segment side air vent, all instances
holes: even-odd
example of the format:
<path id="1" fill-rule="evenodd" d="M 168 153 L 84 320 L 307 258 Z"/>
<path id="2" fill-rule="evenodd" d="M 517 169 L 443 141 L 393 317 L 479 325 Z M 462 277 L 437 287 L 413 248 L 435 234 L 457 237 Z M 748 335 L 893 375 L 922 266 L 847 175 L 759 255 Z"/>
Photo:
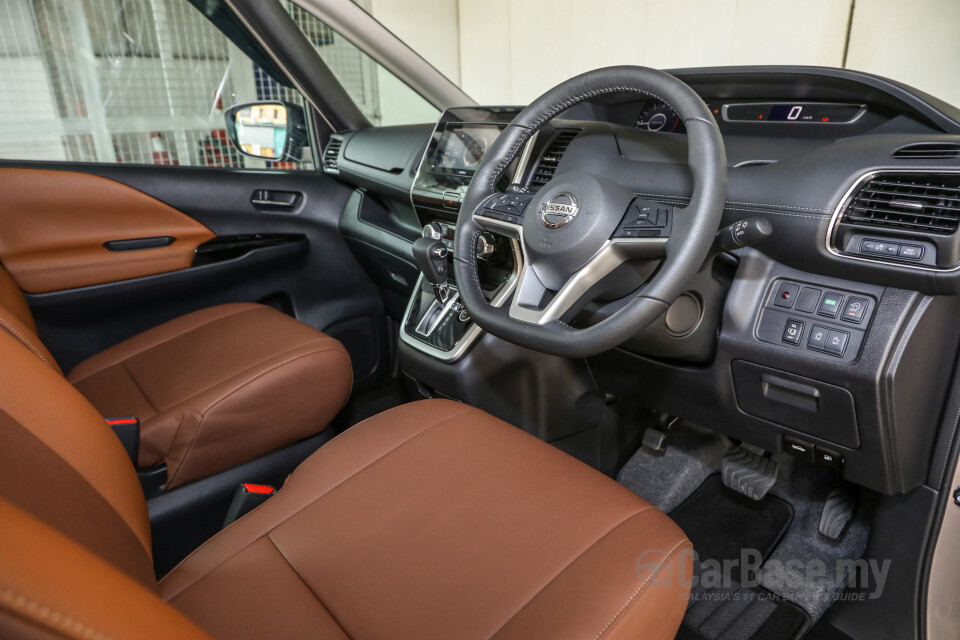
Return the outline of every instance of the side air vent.
<path id="1" fill-rule="evenodd" d="M 343 138 L 337 135 L 332 135 L 324 150 L 322 162 L 324 171 L 334 173 L 338 173 L 338 161 L 341 148 L 343 144 Z"/>
<path id="2" fill-rule="evenodd" d="M 866 181 L 854 194 L 841 219 L 842 223 L 865 226 L 918 231 L 946 235 L 957 231 L 960 220 L 960 175 L 942 174 L 927 175 L 890 173 L 876 176 Z"/>
<path id="3" fill-rule="evenodd" d="M 547 147 L 539 161 L 530 179 L 529 187 L 535 190 L 540 188 L 552 179 L 565 152 L 575 137 L 580 133 L 580 129 L 560 129 Z"/>
<path id="4" fill-rule="evenodd" d="M 893 153 L 893 157 L 899 159 L 918 159 L 929 160 L 952 159 L 960 159 L 960 143 L 948 142 L 921 142 L 907 145 L 898 149 Z"/>

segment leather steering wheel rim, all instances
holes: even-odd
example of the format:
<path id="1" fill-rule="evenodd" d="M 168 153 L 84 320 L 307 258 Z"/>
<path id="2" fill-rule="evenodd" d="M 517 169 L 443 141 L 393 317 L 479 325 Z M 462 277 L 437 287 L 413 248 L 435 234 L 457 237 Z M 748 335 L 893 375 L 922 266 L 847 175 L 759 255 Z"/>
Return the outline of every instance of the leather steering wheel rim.
<path id="1" fill-rule="evenodd" d="M 663 314 L 684 290 L 705 259 L 719 227 L 726 196 L 726 158 L 722 137 L 710 110 L 694 91 L 675 77 L 657 70 L 638 66 L 616 66 L 588 72 L 570 79 L 543 94 L 519 113 L 494 142 L 482 159 L 465 196 L 458 219 L 455 238 L 454 271 L 462 303 L 478 326 L 494 335 L 519 345 L 550 354 L 566 357 L 589 357 L 616 347 L 635 335 Z M 688 207 L 674 209 L 672 231 L 663 246 L 664 258 L 659 270 L 613 315 L 589 327 L 576 329 L 558 318 L 542 323 L 525 322 L 511 316 L 507 305 L 496 307 L 488 302 L 481 288 L 475 254 L 476 241 L 483 229 L 476 216 L 490 197 L 496 194 L 496 185 L 506 169 L 533 135 L 560 113 L 585 100 L 612 93 L 637 93 L 671 104 L 687 128 L 688 164 L 693 178 L 694 188 Z M 526 215 L 539 215 L 531 206 Z"/>

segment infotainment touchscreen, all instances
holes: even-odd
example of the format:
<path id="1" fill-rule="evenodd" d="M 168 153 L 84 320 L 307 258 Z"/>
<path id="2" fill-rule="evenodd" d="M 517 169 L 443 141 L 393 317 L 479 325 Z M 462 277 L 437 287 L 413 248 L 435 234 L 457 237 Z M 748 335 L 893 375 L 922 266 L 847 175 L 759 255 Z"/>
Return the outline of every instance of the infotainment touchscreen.
<path id="1" fill-rule="evenodd" d="M 432 156 L 429 168 L 430 173 L 462 176 L 472 176 L 485 152 L 507 125 L 499 123 L 472 123 L 452 122 L 445 124 L 435 151 Z"/>

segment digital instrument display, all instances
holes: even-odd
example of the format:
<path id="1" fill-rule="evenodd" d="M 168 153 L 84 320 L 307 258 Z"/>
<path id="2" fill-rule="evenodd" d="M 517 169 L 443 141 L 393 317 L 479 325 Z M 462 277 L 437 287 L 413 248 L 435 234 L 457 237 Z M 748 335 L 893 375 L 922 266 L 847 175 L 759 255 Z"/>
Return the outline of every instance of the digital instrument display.
<path id="1" fill-rule="evenodd" d="M 446 123 L 429 166 L 429 173 L 463 176 L 472 176 L 484 154 L 506 125 L 486 123 L 481 124 L 463 123 Z"/>
<path id="2" fill-rule="evenodd" d="M 779 103 L 762 102 L 756 103 L 723 104 L 723 118 L 729 122 L 771 122 L 788 123 L 792 122 L 809 123 L 850 123 L 857 119 L 865 110 L 865 105 L 859 104 L 824 103 Z"/>

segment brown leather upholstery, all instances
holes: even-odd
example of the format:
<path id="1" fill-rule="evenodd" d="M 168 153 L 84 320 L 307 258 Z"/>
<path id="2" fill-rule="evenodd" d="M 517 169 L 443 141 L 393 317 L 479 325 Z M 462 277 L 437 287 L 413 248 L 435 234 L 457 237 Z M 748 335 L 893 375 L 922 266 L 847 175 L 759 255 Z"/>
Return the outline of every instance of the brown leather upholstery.
<path id="1" fill-rule="evenodd" d="M 277 495 L 200 548 L 161 582 L 161 595 L 218 638 L 288 637 L 355 638 L 588 638 L 673 638 L 685 610 L 691 569 L 689 540 L 662 512 L 603 475 L 525 433 L 475 409 L 452 402 L 435 400 L 406 405 L 375 417 L 341 435 L 300 465 Z M 238 607 L 236 603 L 256 601 L 256 606 Z"/>
<path id="2" fill-rule="evenodd" d="M 445 400 L 407 405 L 368 420 L 330 442 L 300 466 L 279 493 L 192 554 L 157 587 L 144 573 L 150 559 L 146 509 L 125 453 L 95 411 L 65 381 L 8 334 L 0 335 L 0 437 L 11 450 L 0 465 L 0 636 L 30 638 L 204 638 L 190 619 L 216 638 L 518 638 L 668 639 L 676 633 L 686 602 L 690 574 L 689 541 L 665 515 L 615 482 L 538 440 L 482 412 Z M 86 514 L 78 515 L 71 502 L 81 500 Z M 126 539 L 136 541 L 120 551 L 111 548 Z M 34 482 L 44 490 L 20 494 Z"/>
<path id="3" fill-rule="evenodd" d="M 18 506 L 106 559 L 143 584 L 154 583 L 149 522 L 140 484 L 120 442 L 93 407 L 59 375 L 7 334 L 0 331 L 0 443 L 0 496 Z M 0 531 L 7 528 L 5 519 L 0 519 Z"/>
<path id="4" fill-rule="evenodd" d="M 231 304 L 207 308 L 178 318 L 128 339 L 75 366 L 67 378 L 105 416 L 136 415 L 141 421 L 140 467 L 167 462 L 168 489 L 222 471 L 321 431 L 344 405 L 351 391 L 352 377 L 349 355 L 338 341 L 274 309 L 258 304 Z"/>
<path id="5" fill-rule="evenodd" d="M 136 189 L 106 178 L 76 172 L 2 167 L 0 175 L 4 198 L 0 198 L 0 259 L 22 289 L 35 293 L 79 287 L 150 275 L 190 267 L 196 247 L 215 236 L 205 226 L 174 208 Z M 171 236 L 176 240 L 168 246 L 134 251 L 116 252 L 102 246 L 107 241 L 156 237 Z"/>
<path id="6" fill-rule="evenodd" d="M 0 603 L 0 637 L 27 640 L 50 640 L 68 638 L 75 640 L 116 640 L 132 638 L 143 640 L 209 640 L 209 636 L 177 610 L 165 604 L 157 595 L 155 582 L 145 586 L 96 554 L 0 497 Z"/>

